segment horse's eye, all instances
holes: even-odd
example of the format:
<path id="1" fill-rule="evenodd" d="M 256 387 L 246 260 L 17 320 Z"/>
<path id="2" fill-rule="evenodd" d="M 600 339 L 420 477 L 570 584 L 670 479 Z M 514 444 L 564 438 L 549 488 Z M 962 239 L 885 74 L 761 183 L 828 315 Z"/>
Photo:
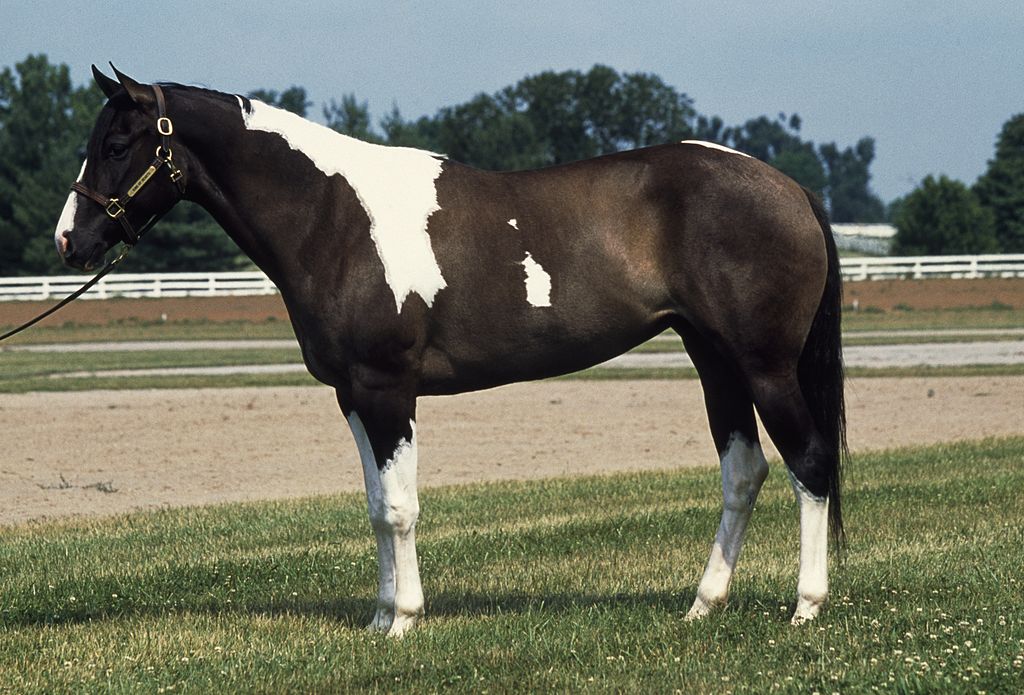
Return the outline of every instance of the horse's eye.
<path id="1" fill-rule="evenodd" d="M 128 150 L 128 146 L 123 143 L 114 142 L 109 144 L 108 145 L 106 155 L 108 158 L 115 159 L 123 159 Z"/>

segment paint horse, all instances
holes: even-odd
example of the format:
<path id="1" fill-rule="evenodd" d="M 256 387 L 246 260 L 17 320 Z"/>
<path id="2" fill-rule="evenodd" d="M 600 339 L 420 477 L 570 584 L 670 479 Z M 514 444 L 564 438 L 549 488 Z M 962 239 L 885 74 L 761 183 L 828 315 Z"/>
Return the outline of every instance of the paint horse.
<path id="1" fill-rule="evenodd" d="M 689 618 L 699 618 L 725 602 L 748 520 L 768 469 L 755 426 L 754 407 L 785 462 L 800 507 L 800 558 L 795 623 L 815 617 L 826 600 L 828 529 L 841 542 L 840 462 L 845 440 L 840 326 L 841 284 L 836 251 L 827 217 L 816 197 L 779 172 L 756 159 L 711 143 L 690 141 L 635 150 L 541 170 L 499 173 L 477 170 L 425 151 L 363 143 L 281 110 L 247 98 L 173 84 L 143 85 L 118 72 L 116 81 L 92 69 L 107 98 L 87 146 L 87 157 L 55 231 L 58 253 L 73 268 L 92 269 L 117 242 L 135 243 L 139 225 L 166 212 L 182 197 L 202 205 L 280 289 L 310 374 L 333 388 L 359 449 L 379 562 L 379 592 L 371 629 L 401 636 L 422 616 L 424 604 L 414 540 L 418 515 L 416 404 L 419 395 L 451 394 L 573 372 L 607 360 L 670 328 L 680 335 L 699 374 L 722 471 L 724 512 Z"/>

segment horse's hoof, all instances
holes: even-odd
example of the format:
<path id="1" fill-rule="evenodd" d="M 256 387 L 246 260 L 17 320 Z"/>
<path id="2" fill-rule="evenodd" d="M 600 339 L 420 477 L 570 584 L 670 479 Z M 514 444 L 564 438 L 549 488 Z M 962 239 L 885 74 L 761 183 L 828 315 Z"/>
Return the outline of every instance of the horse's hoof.
<path id="1" fill-rule="evenodd" d="M 691 608 L 685 616 L 685 621 L 689 622 L 702 619 L 708 616 L 714 609 L 723 607 L 725 602 L 719 603 L 708 603 L 699 596 L 695 600 Z"/>
<path id="2" fill-rule="evenodd" d="M 372 621 L 367 625 L 366 630 L 370 632 L 379 633 L 388 633 L 394 623 L 394 619 L 390 610 L 378 608 Z"/>
<path id="3" fill-rule="evenodd" d="M 396 616 L 387 633 L 388 638 L 400 638 L 415 626 L 420 616 L 416 614 L 410 615 L 402 615 Z"/>
<path id="4" fill-rule="evenodd" d="M 791 620 L 791 624 L 795 626 L 801 625 L 816 618 L 820 612 L 824 602 L 800 597 L 797 604 L 794 614 Z"/>

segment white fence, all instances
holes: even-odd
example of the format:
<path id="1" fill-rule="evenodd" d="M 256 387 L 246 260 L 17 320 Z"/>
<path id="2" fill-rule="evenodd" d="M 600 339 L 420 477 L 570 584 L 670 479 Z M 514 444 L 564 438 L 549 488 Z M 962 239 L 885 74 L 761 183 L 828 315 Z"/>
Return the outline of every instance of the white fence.
<path id="1" fill-rule="evenodd" d="M 103 299 L 113 297 L 146 297 L 221 296 L 264 295 L 277 293 L 277 288 L 261 271 L 247 272 L 121 274 L 113 273 L 103 278 L 81 298 L 86 299 Z M 63 297 L 78 289 L 89 279 L 88 275 L 0 278 L 0 301 L 11 300 L 42 300 Z"/>
<path id="2" fill-rule="evenodd" d="M 841 263 L 843 276 L 846 281 L 911 278 L 918 279 L 937 277 L 968 279 L 987 277 L 1024 277 L 1024 254 L 992 254 L 984 255 L 842 258 Z"/>
<path id="3" fill-rule="evenodd" d="M 261 271 L 248 272 L 172 273 L 140 274 L 111 274 L 104 278 L 82 298 L 102 299 L 112 297 L 151 297 L 268 295 L 276 293 L 277 289 Z M 852 281 L 905 278 L 919 279 L 933 277 L 969 278 L 992 277 L 1024 277 L 1024 254 L 1007 255 L 889 257 L 842 258 L 842 272 L 845 280 Z M 0 301 L 23 300 L 42 300 L 60 298 L 76 290 L 88 279 L 87 275 L 0 278 Z"/>

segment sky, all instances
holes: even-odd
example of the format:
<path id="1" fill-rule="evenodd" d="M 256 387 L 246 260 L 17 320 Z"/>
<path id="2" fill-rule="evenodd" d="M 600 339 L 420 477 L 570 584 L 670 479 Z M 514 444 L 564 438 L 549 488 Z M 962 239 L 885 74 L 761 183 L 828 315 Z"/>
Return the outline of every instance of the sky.
<path id="1" fill-rule="evenodd" d="M 45 53 L 53 63 L 67 63 L 76 84 L 90 80 L 90 65 L 111 63 L 138 80 L 196 84 L 232 93 L 303 86 L 313 102 L 311 116 L 319 119 L 323 103 L 350 93 L 368 102 L 375 120 L 397 104 L 405 118 L 434 114 L 439 107 L 461 103 L 481 92 L 490 93 L 544 70 L 586 70 L 598 62 L 622 72 L 651 72 L 693 99 L 697 110 L 735 125 L 762 114 L 799 113 L 804 138 L 847 146 L 868 135 L 876 139 L 872 187 L 885 202 L 907 193 L 928 174 L 944 174 L 970 184 L 984 172 L 1001 125 L 1024 109 L 1024 5 L 1018 0 L 860 0 L 856 2 L 701 0 L 610 2 L 559 0 L 489 3 L 478 0 L 282 2 L 224 0 L 214 3 L 0 0 L 0 67 L 12 67 L 30 54 Z"/>

